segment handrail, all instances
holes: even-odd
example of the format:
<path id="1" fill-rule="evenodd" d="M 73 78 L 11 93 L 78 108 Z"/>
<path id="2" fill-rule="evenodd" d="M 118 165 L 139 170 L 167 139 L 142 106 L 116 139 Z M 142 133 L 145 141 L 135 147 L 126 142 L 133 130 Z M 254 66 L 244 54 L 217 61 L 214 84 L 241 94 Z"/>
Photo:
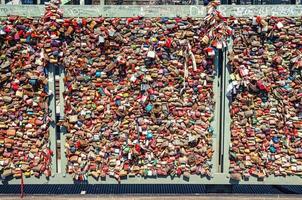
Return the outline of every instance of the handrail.
<path id="1" fill-rule="evenodd" d="M 206 7 L 201 5 L 183 5 L 151 5 L 105 5 L 62 5 L 61 7 L 64 12 L 64 17 L 96 17 L 100 16 L 107 17 L 131 17 L 135 16 L 154 17 L 175 17 L 177 16 L 184 17 L 188 16 L 193 17 L 204 17 L 206 13 Z M 226 16 L 249 17 L 258 15 L 261 16 L 302 16 L 302 5 L 251 5 L 247 6 L 239 5 L 222 5 L 217 8 Z M 0 17 L 4 17 L 10 15 L 16 15 L 30 17 L 40 17 L 44 12 L 44 5 L 0 5 Z"/>

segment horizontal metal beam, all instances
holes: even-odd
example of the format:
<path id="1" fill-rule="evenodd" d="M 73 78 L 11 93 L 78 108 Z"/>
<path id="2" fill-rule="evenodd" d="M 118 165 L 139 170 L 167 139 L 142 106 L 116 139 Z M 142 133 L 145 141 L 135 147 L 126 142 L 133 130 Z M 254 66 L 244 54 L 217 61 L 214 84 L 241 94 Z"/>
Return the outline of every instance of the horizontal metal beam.
<path id="1" fill-rule="evenodd" d="M 167 6 L 163 5 L 159 6 L 145 6 L 131 5 L 127 6 L 123 5 L 120 6 L 116 5 L 106 6 L 108 5 L 102 6 L 81 6 L 65 5 L 67 6 L 62 6 L 64 17 L 70 17 L 74 16 L 87 17 L 87 16 L 94 17 L 100 16 L 109 17 L 131 17 L 135 16 L 154 17 L 171 17 L 182 16 L 180 17 L 188 16 L 201 17 L 205 16 L 206 12 L 206 8 L 203 6 L 173 6 L 171 5 Z"/>
<path id="2" fill-rule="evenodd" d="M 43 15 L 45 6 L 43 5 L 0 5 L 0 16 L 3 17 L 11 15 L 15 15 L 29 17 L 39 17 Z"/>
<path id="3" fill-rule="evenodd" d="M 225 16 L 246 17 L 261 16 L 278 16 L 282 17 L 293 16 L 291 17 L 298 16 L 302 16 L 302 6 L 300 5 L 250 5 L 246 6 L 240 5 L 225 5 L 223 6 L 219 6 L 218 10 L 220 10 L 224 15 Z"/>
<path id="4" fill-rule="evenodd" d="M 96 17 L 100 16 L 107 17 L 131 17 L 135 16 L 154 17 L 175 17 L 177 16 L 184 17 L 188 16 L 193 17 L 204 17 L 206 14 L 206 7 L 194 5 L 190 6 L 186 5 L 182 6 L 178 5 L 166 5 L 152 6 L 147 5 L 143 6 L 135 5 L 97 5 L 63 5 L 61 7 L 64 12 L 64 17 Z M 248 17 L 259 15 L 260 16 L 302 16 L 302 5 L 229 5 L 222 5 L 218 8 L 225 16 Z M 38 17 L 43 15 L 44 11 L 44 5 L 0 5 L 0 16 L 17 15 L 31 17 Z"/>

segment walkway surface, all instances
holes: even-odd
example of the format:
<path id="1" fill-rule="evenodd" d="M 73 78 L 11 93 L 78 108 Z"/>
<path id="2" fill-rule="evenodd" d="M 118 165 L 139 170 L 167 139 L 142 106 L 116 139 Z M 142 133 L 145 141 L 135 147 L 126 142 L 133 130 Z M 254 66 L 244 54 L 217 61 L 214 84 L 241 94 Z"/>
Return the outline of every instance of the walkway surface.
<path id="1" fill-rule="evenodd" d="M 23 197 L 24 200 L 106 200 L 155 200 L 153 199 L 160 200 L 235 200 L 239 199 L 246 200 L 274 200 L 278 199 L 283 200 L 302 200 L 302 195 L 252 195 L 254 194 L 246 195 L 231 195 L 209 194 L 211 195 L 195 196 L 159 196 L 155 195 L 151 196 L 129 196 L 125 195 L 123 196 L 101 195 L 62 195 L 54 196 L 46 195 L 48 196 L 43 195 L 39 195 L 27 196 Z M 0 200 L 11 200 L 22 199 L 18 196 L 10 196 L 0 195 Z"/>

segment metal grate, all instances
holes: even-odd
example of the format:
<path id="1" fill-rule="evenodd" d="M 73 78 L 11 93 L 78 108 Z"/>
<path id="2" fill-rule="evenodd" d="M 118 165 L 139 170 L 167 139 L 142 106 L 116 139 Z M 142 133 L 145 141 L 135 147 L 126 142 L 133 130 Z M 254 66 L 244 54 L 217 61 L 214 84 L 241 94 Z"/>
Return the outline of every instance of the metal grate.
<path id="1" fill-rule="evenodd" d="M 279 190 L 283 192 L 283 193 L 290 194 L 302 194 L 302 187 L 300 186 L 292 185 L 294 186 L 273 186 L 275 187 Z"/>
<path id="2" fill-rule="evenodd" d="M 233 185 L 232 188 L 232 193 L 236 193 L 251 194 L 282 194 L 284 193 L 273 186 L 269 185 Z M 300 188 L 302 189 L 301 185 Z"/>
<path id="3" fill-rule="evenodd" d="M 24 194 L 51 194 L 55 195 L 62 194 L 79 194 L 83 191 L 86 191 L 86 194 L 147 194 L 199 194 L 206 193 L 205 185 L 182 185 L 178 184 L 170 185 L 163 185 L 145 184 L 123 185 L 112 184 L 100 185 L 83 184 L 67 185 L 46 185 L 25 185 L 24 190 Z M 16 194 L 20 193 L 20 185 L 0 185 L 0 194 Z"/>
<path id="4" fill-rule="evenodd" d="M 181 184 L 164 185 L 146 184 L 121 185 L 113 184 L 106 184 L 102 185 L 96 184 L 81 184 L 57 185 L 47 184 L 45 185 L 25 185 L 24 190 L 25 194 L 50 194 L 54 195 L 71 194 L 79 194 L 84 191 L 88 194 L 155 194 L 177 194 L 179 195 L 183 194 L 185 195 L 192 194 L 196 195 L 209 193 L 204 185 L 194 184 L 183 185 Z M 283 186 L 261 185 L 233 185 L 232 188 L 231 193 L 244 194 L 302 194 L 302 186 Z M 4 195 L 7 194 L 20 194 L 20 185 L 0 185 L 0 193 Z"/>

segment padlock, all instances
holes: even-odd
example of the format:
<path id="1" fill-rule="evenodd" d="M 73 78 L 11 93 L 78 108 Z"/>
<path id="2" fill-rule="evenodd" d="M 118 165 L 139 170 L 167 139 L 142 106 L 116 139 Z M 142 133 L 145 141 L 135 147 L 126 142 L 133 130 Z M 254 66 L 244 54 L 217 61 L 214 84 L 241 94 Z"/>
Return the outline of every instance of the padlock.
<path id="1" fill-rule="evenodd" d="M 4 169 L 1 175 L 1 176 L 4 180 L 5 178 L 10 176 L 14 174 L 13 173 L 12 169 Z"/>
<path id="2" fill-rule="evenodd" d="M 152 58 L 154 59 L 156 54 L 155 51 L 148 51 L 147 57 Z"/>
<path id="3" fill-rule="evenodd" d="M 14 129 L 11 129 L 7 130 L 6 134 L 9 136 L 15 136 L 16 134 L 16 130 Z"/>
<path id="4" fill-rule="evenodd" d="M 74 123 L 78 121 L 78 116 L 77 115 L 73 115 L 69 117 L 69 121 L 72 123 Z"/>

